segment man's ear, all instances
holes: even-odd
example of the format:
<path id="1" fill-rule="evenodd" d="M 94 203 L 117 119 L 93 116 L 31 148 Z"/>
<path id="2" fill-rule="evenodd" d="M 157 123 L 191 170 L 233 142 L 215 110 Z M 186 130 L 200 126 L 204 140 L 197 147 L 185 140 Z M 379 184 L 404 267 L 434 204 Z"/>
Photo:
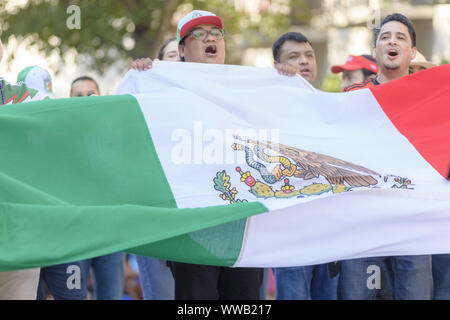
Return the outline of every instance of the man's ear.
<path id="1" fill-rule="evenodd" d="M 411 60 L 414 60 L 416 57 L 417 52 L 417 48 L 415 47 L 413 47 L 411 53 L 412 51 L 412 55 L 411 58 L 412 56 Z"/>
<path id="2" fill-rule="evenodd" d="M 376 59 L 376 47 L 373 47 L 372 54 L 373 59 L 377 60 Z"/>

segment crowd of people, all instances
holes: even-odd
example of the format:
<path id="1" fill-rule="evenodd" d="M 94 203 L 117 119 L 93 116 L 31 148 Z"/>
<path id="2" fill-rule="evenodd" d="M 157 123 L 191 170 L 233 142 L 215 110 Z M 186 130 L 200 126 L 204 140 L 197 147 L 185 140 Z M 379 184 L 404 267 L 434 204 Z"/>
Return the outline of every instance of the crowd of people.
<path id="1" fill-rule="evenodd" d="M 328 300 L 411 299 L 415 300 L 450 299 L 450 254 L 366 258 L 333 262 L 319 265 L 278 268 L 235 268 L 188 264 L 116 252 L 105 256 L 55 266 L 6 272 L 0 272 L 0 299 L 58 299 L 81 300 L 87 299 L 114 300 L 128 299 L 165 300 L 181 299 L 186 300 L 263 300 L 267 298 L 267 281 L 273 273 L 276 287 L 276 300 Z M 417 51 L 415 28 L 411 21 L 402 14 L 395 13 L 386 17 L 374 34 L 373 53 L 365 55 L 349 55 L 345 63 L 331 67 L 331 73 L 342 74 L 342 91 L 347 92 L 376 86 L 436 66 Z M 168 39 L 161 47 L 156 59 L 170 61 L 221 64 L 225 64 L 225 38 L 224 23 L 220 17 L 210 12 L 194 10 L 182 18 L 178 23 L 177 36 Z M 280 36 L 273 45 L 273 57 L 275 66 L 280 74 L 288 76 L 300 75 L 312 85 L 316 81 L 318 67 L 313 46 L 306 36 L 297 32 L 289 32 Z M 30 66 L 18 74 L 16 86 L 1 79 L 0 86 L 3 105 L 33 101 L 52 97 L 52 81 L 47 70 L 36 66 Z M 101 94 L 99 84 L 92 77 L 82 76 L 73 80 L 70 91 L 70 97 L 83 97 Z M 141 71 L 152 69 L 153 59 L 143 58 L 131 62 L 130 68 Z M 372 281 L 378 271 L 380 281 Z M 0 42 L 0 61 L 2 56 L 2 48 Z"/>

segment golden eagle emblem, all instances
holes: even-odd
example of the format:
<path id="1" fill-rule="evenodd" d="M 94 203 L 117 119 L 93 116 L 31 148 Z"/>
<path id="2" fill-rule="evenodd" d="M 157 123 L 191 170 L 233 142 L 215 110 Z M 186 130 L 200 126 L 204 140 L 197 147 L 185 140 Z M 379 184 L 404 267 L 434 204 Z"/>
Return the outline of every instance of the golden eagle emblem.
<path id="1" fill-rule="evenodd" d="M 287 198 L 317 195 L 327 192 L 339 193 L 348 191 L 354 188 L 373 187 L 384 181 L 393 180 L 392 188 L 401 188 L 408 189 L 412 182 L 408 179 L 391 175 L 385 176 L 383 180 L 380 174 L 372 170 L 356 164 L 330 156 L 322 154 L 267 141 L 263 142 L 250 139 L 245 140 L 238 136 L 234 136 L 236 142 L 232 144 L 231 148 L 236 151 L 244 152 L 246 164 L 260 175 L 263 181 L 257 180 L 250 171 L 246 171 L 237 166 L 236 171 L 240 176 L 240 180 L 250 187 L 250 193 L 259 198 Z M 225 188 L 230 185 L 230 178 L 225 171 L 218 172 L 214 180 L 215 189 L 222 192 L 221 199 L 228 200 L 232 203 L 245 200 L 236 200 L 237 191 L 234 187 L 231 192 Z M 288 178 L 295 178 L 300 179 L 302 185 L 297 189 Z M 274 190 L 276 184 L 282 180 L 285 184 L 280 186 L 280 190 Z M 310 185 L 304 185 L 307 180 L 315 180 Z M 223 178 L 227 179 L 222 183 Z M 268 169 L 270 165 L 272 169 Z"/>

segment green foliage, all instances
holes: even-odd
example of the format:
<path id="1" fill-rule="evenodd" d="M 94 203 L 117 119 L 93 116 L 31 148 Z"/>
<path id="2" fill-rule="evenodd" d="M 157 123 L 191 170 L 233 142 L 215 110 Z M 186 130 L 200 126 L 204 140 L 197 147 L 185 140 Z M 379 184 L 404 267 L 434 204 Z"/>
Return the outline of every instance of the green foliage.
<path id="1" fill-rule="evenodd" d="M 340 75 L 336 74 L 330 74 L 330 75 L 326 77 L 324 81 L 323 80 L 322 90 L 328 92 L 340 92 L 342 91 L 341 87 L 342 79 Z"/>
<path id="2" fill-rule="evenodd" d="M 291 0 L 290 3 L 292 9 L 291 10 L 291 21 L 293 24 L 300 25 L 308 25 L 312 19 L 312 15 L 310 7 L 308 3 L 303 0 Z"/>
<path id="3" fill-rule="evenodd" d="M 155 57 L 159 47 L 166 38 L 176 34 L 176 18 L 193 9 L 212 11 L 223 18 L 227 34 L 227 64 L 239 63 L 241 49 L 249 46 L 262 45 L 269 45 L 290 26 L 292 17 L 283 10 L 273 11 L 267 6 L 257 16 L 235 11 L 235 0 L 116 0 L 112 1 L 100 0 L 29 0 L 24 6 L 14 8 L 5 1 L 0 1 L 0 17 L 3 41 L 7 42 L 10 37 L 14 37 L 21 42 L 25 40 L 36 47 L 47 56 L 55 52 L 63 58 L 66 54 L 75 50 L 78 53 L 76 63 L 82 62 L 92 69 L 102 73 L 112 64 L 119 61 L 144 57 Z M 67 28 L 67 21 L 71 16 L 66 9 L 71 5 L 78 5 L 81 10 L 81 30 Z M 305 8 L 304 0 L 291 0 L 293 8 Z M 283 2 L 275 0 L 267 0 L 262 3 L 282 6 Z"/>
<path id="4" fill-rule="evenodd" d="M 162 22 L 166 15 L 171 16 L 181 1 L 177 0 L 154 0 L 150 1 L 136 0 L 122 0 L 108 1 L 100 0 L 78 1 L 56 0 L 30 0 L 25 7 L 8 13 L 4 8 L 0 7 L 0 18 L 4 31 L 2 37 L 5 42 L 14 34 L 20 41 L 26 37 L 33 39 L 30 45 L 37 45 L 39 49 L 47 55 L 56 52 L 62 55 L 74 49 L 79 53 L 93 58 L 85 62 L 89 66 L 101 72 L 112 63 L 119 59 L 128 57 L 135 58 L 149 55 L 155 51 L 154 45 L 163 41 L 161 34 L 165 34 L 168 30 L 168 23 Z M 70 30 L 66 23 L 70 16 L 67 12 L 67 8 L 72 4 L 78 5 L 81 10 L 81 29 Z"/>

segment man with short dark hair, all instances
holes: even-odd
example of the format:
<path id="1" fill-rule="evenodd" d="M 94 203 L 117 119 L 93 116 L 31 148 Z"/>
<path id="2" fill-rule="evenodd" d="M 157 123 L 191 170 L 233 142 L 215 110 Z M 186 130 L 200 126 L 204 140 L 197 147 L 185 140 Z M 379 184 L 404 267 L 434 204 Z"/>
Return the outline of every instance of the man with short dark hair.
<path id="1" fill-rule="evenodd" d="M 315 54 L 311 44 L 307 38 L 303 34 L 295 32 L 288 32 L 277 39 L 272 48 L 275 66 L 283 68 L 284 66 L 298 69 L 298 73 L 311 84 L 315 81 L 317 74 L 317 68 Z"/>
<path id="2" fill-rule="evenodd" d="M 385 272 L 391 288 L 393 298 L 397 300 L 427 300 L 432 298 L 432 288 L 431 255 L 417 255 L 415 256 L 373 257 L 341 261 L 338 295 L 339 299 L 374 299 L 381 288 L 381 272 Z M 414 26 L 410 20 L 403 15 L 396 13 L 386 17 L 383 21 L 380 28 L 375 31 L 375 45 L 373 51 L 373 55 L 379 66 L 379 71 L 376 77 L 346 88 L 345 91 L 351 91 L 371 87 L 398 79 L 409 74 L 409 65 L 416 55 L 416 35 Z"/>
<path id="3" fill-rule="evenodd" d="M 416 34 L 414 25 L 408 18 L 401 14 L 396 13 L 386 17 L 383 21 L 380 28 L 375 30 L 375 41 L 373 51 L 373 56 L 376 60 L 379 67 L 379 71 L 376 77 L 346 88 L 345 91 L 351 91 L 374 86 L 398 79 L 409 74 L 409 67 L 411 62 L 416 56 Z"/>
<path id="4" fill-rule="evenodd" d="M 344 65 L 336 65 L 331 68 L 332 73 L 339 74 L 337 73 L 342 73 L 342 81 L 341 86 L 342 90 L 349 86 L 354 84 L 363 82 L 368 79 L 376 76 L 378 72 L 378 66 L 374 58 L 368 55 L 361 55 L 359 56 L 349 55 Z"/>
<path id="5" fill-rule="evenodd" d="M 330 278 L 326 264 L 319 265 L 296 267 L 273 268 L 276 284 L 276 296 L 277 300 L 337 300 L 337 278 Z M 272 48 L 275 64 L 280 64 L 294 68 L 298 68 L 300 75 L 312 85 L 317 77 L 317 66 L 314 49 L 309 41 L 303 34 L 295 32 L 289 32 L 281 36 L 274 44 Z"/>

